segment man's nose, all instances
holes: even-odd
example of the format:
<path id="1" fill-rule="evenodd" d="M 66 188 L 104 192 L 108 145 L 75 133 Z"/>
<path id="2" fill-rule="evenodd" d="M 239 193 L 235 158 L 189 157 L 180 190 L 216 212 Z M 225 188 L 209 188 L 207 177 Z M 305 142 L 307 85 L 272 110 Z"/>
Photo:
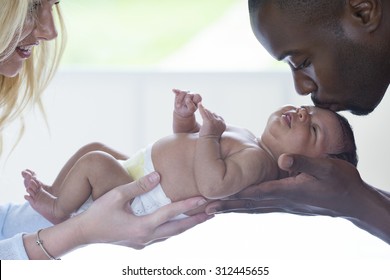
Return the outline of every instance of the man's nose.
<path id="1" fill-rule="evenodd" d="M 315 82 L 310 77 L 303 73 L 299 71 L 295 71 L 297 72 L 293 72 L 293 76 L 295 88 L 298 94 L 303 95 L 305 96 L 317 91 L 319 89 L 318 88 Z"/>

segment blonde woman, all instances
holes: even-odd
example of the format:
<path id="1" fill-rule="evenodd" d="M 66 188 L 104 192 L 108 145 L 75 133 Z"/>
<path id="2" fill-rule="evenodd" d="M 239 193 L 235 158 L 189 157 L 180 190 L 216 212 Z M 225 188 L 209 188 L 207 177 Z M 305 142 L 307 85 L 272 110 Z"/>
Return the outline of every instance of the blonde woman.
<path id="1" fill-rule="evenodd" d="M 73 218 L 54 226 L 48 222 L 30 208 L 29 204 L 19 205 L 8 204 L 0 206 L 0 259 L 56 259 L 70 251 L 82 246 L 93 243 L 111 243 L 139 249 L 156 241 L 160 241 L 182 232 L 206 220 L 208 216 L 204 213 L 179 221 L 166 222 L 173 217 L 193 209 L 206 202 L 201 198 L 194 198 L 171 204 L 150 215 L 139 217 L 135 216 L 128 208 L 128 202 L 136 196 L 150 190 L 159 183 L 160 178 L 157 173 L 152 173 L 130 184 L 119 186 L 97 200 L 93 204 L 87 211 Z M 0 0 L 0 135 L 6 125 L 21 118 L 25 109 L 29 106 L 41 106 L 41 94 L 55 73 L 64 45 L 64 29 L 58 0 Z M 58 21 L 59 34 L 55 26 Z"/>

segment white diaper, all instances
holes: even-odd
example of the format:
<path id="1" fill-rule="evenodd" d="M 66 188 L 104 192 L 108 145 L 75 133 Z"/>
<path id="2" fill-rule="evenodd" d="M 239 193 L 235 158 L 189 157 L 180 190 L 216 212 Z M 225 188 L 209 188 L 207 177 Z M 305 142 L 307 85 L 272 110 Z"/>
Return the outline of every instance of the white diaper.
<path id="1" fill-rule="evenodd" d="M 136 216 L 140 216 L 150 214 L 154 212 L 158 209 L 173 202 L 168 198 L 162 188 L 161 184 L 158 184 L 155 188 L 148 192 L 139 196 L 135 197 L 131 205 L 132 210 Z M 129 174 L 135 180 L 145 175 L 155 171 L 151 156 L 152 146 L 152 144 L 141 150 L 136 153 L 129 159 L 123 162 L 122 164 Z M 179 219 L 183 219 L 189 216 L 182 214 L 175 217 L 174 220 Z"/>
<path id="2" fill-rule="evenodd" d="M 158 209 L 162 207 L 171 203 L 171 199 L 167 197 L 160 184 L 158 184 L 155 188 L 148 192 L 139 196 L 135 197 L 131 205 L 132 210 L 135 215 L 140 216 L 150 214 L 154 212 Z M 151 156 L 152 145 L 145 148 L 140 150 L 127 160 L 124 161 L 120 160 L 119 161 L 133 179 L 136 180 L 151 172 L 155 171 Z M 93 202 L 92 197 L 91 196 L 79 209 L 76 214 L 78 214 L 88 209 Z M 189 215 L 181 214 L 171 219 L 173 220 L 182 219 L 187 217 Z"/>

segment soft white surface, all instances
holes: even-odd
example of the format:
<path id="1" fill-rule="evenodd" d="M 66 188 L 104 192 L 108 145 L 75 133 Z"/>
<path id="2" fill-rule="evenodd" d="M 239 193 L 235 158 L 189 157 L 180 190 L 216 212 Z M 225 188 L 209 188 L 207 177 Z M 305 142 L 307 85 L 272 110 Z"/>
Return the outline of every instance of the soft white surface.
<path id="1" fill-rule="evenodd" d="M 72 253 L 66 258 L 79 259 L 134 259 L 139 261 L 154 258 L 163 260 L 168 259 L 217 260 L 221 259 L 235 261 L 242 259 L 259 260 L 257 259 L 286 261 L 291 260 L 315 260 L 320 261 L 339 260 L 390 259 L 390 249 L 388 245 L 343 220 L 324 217 L 302 217 L 280 214 L 252 215 L 229 214 L 221 215 L 206 223 L 162 243 L 152 245 L 140 251 L 135 251 L 123 248 L 104 245 L 94 245 Z"/>

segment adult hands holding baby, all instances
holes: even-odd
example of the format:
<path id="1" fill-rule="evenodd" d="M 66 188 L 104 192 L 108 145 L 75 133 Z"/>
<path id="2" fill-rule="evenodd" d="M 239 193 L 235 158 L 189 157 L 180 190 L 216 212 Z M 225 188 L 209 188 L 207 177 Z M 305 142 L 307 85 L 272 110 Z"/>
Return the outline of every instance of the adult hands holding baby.
<path id="1" fill-rule="evenodd" d="M 344 218 L 352 222 L 356 225 L 390 243 L 390 219 L 389 196 L 365 183 L 361 178 L 357 169 L 351 164 L 343 160 L 326 158 L 311 158 L 299 155 L 288 155 L 284 154 L 278 160 L 279 168 L 289 172 L 291 176 L 280 180 L 276 180 L 249 187 L 228 200 L 215 202 L 207 206 L 206 213 L 227 212 L 264 213 L 280 212 L 303 215 L 321 215 Z"/>
<path id="2" fill-rule="evenodd" d="M 132 183 L 118 187 L 96 200 L 86 212 L 80 215 L 85 221 L 81 231 L 86 243 L 96 243 L 100 242 L 117 244 L 137 249 L 141 249 L 147 245 L 164 240 L 172 236 L 179 234 L 211 217 L 204 213 L 192 216 L 182 220 L 169 221 L 178 215 L 198 207 L 207 201 L 200 197 L 172 203 L 163 207 L 157 211 L 151 214 L 143 216 L 137 216 L 132 213 L 129 202 L 135 197 L 151 190 L 159 183 L 160 179 L 158 173 L 154 172 Z M 105 208 L 104 212 L 100 211 Z"/>
<path id="3" fill-rule="evenodd" d="M 171 218 L 196 208 L 206 202 L 203 198 L 197 197 L 173 203 L 165 206 L 151 214 L 143 216 L 137 216 L 132 213 L 130 203 L 134 197 L 147 192 L 154 188 L 161 181 L 158 173 L 154 172 L 131 183 L 117 187 L 95 200 L 85 212 L 54 226 L 42 230 L 39 237 L 44 243 L 45 248 L 53 258 L 57 258 L 79 247 L 95 243 L 109 243 L 139 249 L 151 244 L 179 234 L 207 220 L 213 216 L 202 213 L 180 220 L 170 220 Z M 23 240 L 29 259 L 45 259 L 49 257 L 36 245 L 37 233 L 23 235 Z"/>

